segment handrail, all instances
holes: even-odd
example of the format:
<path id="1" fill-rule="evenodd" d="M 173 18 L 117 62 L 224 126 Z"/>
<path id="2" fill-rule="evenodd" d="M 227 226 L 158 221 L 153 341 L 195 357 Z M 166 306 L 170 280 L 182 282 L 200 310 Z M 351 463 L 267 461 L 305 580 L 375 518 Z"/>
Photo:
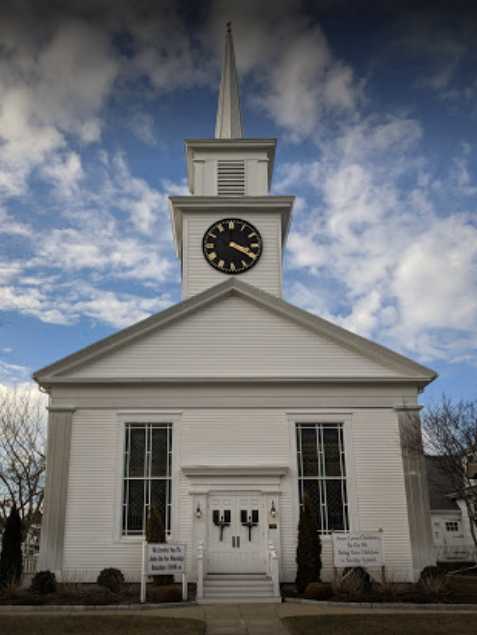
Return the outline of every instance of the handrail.
<path id="1" fill-rule="evenodd" d="M 279 572 L 279 559 L 277 551 L 275 547 L 272 543 L 269 543 L 268 548 L 268 555 L 269 571 L 272 581 L 273 595 L 276 597 L 280 597 Z"/>
<path id="2" fill-rule="evenodd" d="M 203 599 L 204 581 L 204 562 L 205 550 L 203 541 L 199 541 L 197 548 L 197 589 L 196 596 L 198 600 Z"/>

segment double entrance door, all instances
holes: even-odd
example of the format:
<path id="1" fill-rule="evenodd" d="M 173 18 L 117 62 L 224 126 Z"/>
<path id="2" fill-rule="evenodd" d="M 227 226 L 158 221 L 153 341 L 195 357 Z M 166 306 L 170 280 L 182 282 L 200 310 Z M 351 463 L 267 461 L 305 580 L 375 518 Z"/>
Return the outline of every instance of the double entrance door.
<path id="1" fill-rule="evenodd" d="M 217 573 L 262 573 L 266 572 L 265 533 L 265 512 L 262 497 L 258 495 L 236 494 L 223 494 L 209 496 L 208 515 L 208 546 L 207 551 L 208 573 L 212 574 Z"/>

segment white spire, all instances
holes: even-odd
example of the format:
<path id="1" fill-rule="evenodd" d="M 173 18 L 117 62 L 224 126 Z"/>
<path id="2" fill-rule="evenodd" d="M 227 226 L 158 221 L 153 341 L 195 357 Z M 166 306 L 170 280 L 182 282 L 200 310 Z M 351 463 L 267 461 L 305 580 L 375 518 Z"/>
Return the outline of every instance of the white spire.
<path id="1" fill-rule="evenodd" d="M 238 77 L 236 68 L 234 50 L 231 29 L 231 23 L 227 22 L 224 62 L 221 79 L 217 113 L 215 134 L 215 138 L 220 139 L 234 139 L 243 137 L 242 123 L 241 118 Z"/>

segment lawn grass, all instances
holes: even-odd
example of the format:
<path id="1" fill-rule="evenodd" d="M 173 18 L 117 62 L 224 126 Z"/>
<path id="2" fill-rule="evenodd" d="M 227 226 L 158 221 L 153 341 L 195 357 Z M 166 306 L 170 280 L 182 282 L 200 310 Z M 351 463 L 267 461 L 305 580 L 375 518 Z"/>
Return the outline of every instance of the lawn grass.
<path id="1" fill-rule="evenodd" d="M 205 631 L 205 623 L 199 620 L 138 615 L 83 615 L 79 614 L 71 615 L 6 615 L 0 614 L 0 632 L 4 635 L 75 635 L 79 634 L 110 635 L 203 635 Z"/>
<path id="2" fill-rule="evenodd" d="M 476 614 L 439 614 L 426 612 L 425 614 L 404 614 L 400 613 L 388 614 L 365 614 L 306 616 L 289 617 L 283 618 L 283 622 L 287 625 L 292 635 L 355 635 L 447 635 L 452 632 L 461 635 L 476 635 Z"/>

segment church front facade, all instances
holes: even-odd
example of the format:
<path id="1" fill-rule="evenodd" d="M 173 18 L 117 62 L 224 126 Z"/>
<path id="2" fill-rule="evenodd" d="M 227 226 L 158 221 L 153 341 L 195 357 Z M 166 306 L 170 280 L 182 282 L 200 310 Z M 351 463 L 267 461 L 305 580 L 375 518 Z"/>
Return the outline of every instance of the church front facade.
<path id="1" fill-rule="evenodd" d="M 292 213 L 293 196 L 270 196 L 276 140 L 243 138 L 232 38 L 228 31 L 215 138 L 186 140 L 187 168 L 191 196 L 171 197 L 172 220 L 178 256 L 182 262 L 182 302 L 35 373 L 35 380 L 50 393 L 46 500 L 39 567 L 92 582 L 103 567 L 118 567 L 130 580 L 139 579 L 145 519 L 152 504 L 161 507 L 169 541 L 187 545 L 187 575 L 193 581 L 203 568 L 205 576 L 269 575 L 271 554 L 277 557 L 280 582 L 294 581 L 298 518 L 305 496 L 309 499 L 323 543 L 323 580 L 333 577 L 332 532 L 382 531 L 386 567 L 395 580 L 415 581 L 423 567 L 433 562 L 428 494 L 423 459 L 405 444 L 408 429 L 418 427 L 418 394 L 436 376 L 432 370 L 285 302 L 282 295 L 282 257 Z"/>

